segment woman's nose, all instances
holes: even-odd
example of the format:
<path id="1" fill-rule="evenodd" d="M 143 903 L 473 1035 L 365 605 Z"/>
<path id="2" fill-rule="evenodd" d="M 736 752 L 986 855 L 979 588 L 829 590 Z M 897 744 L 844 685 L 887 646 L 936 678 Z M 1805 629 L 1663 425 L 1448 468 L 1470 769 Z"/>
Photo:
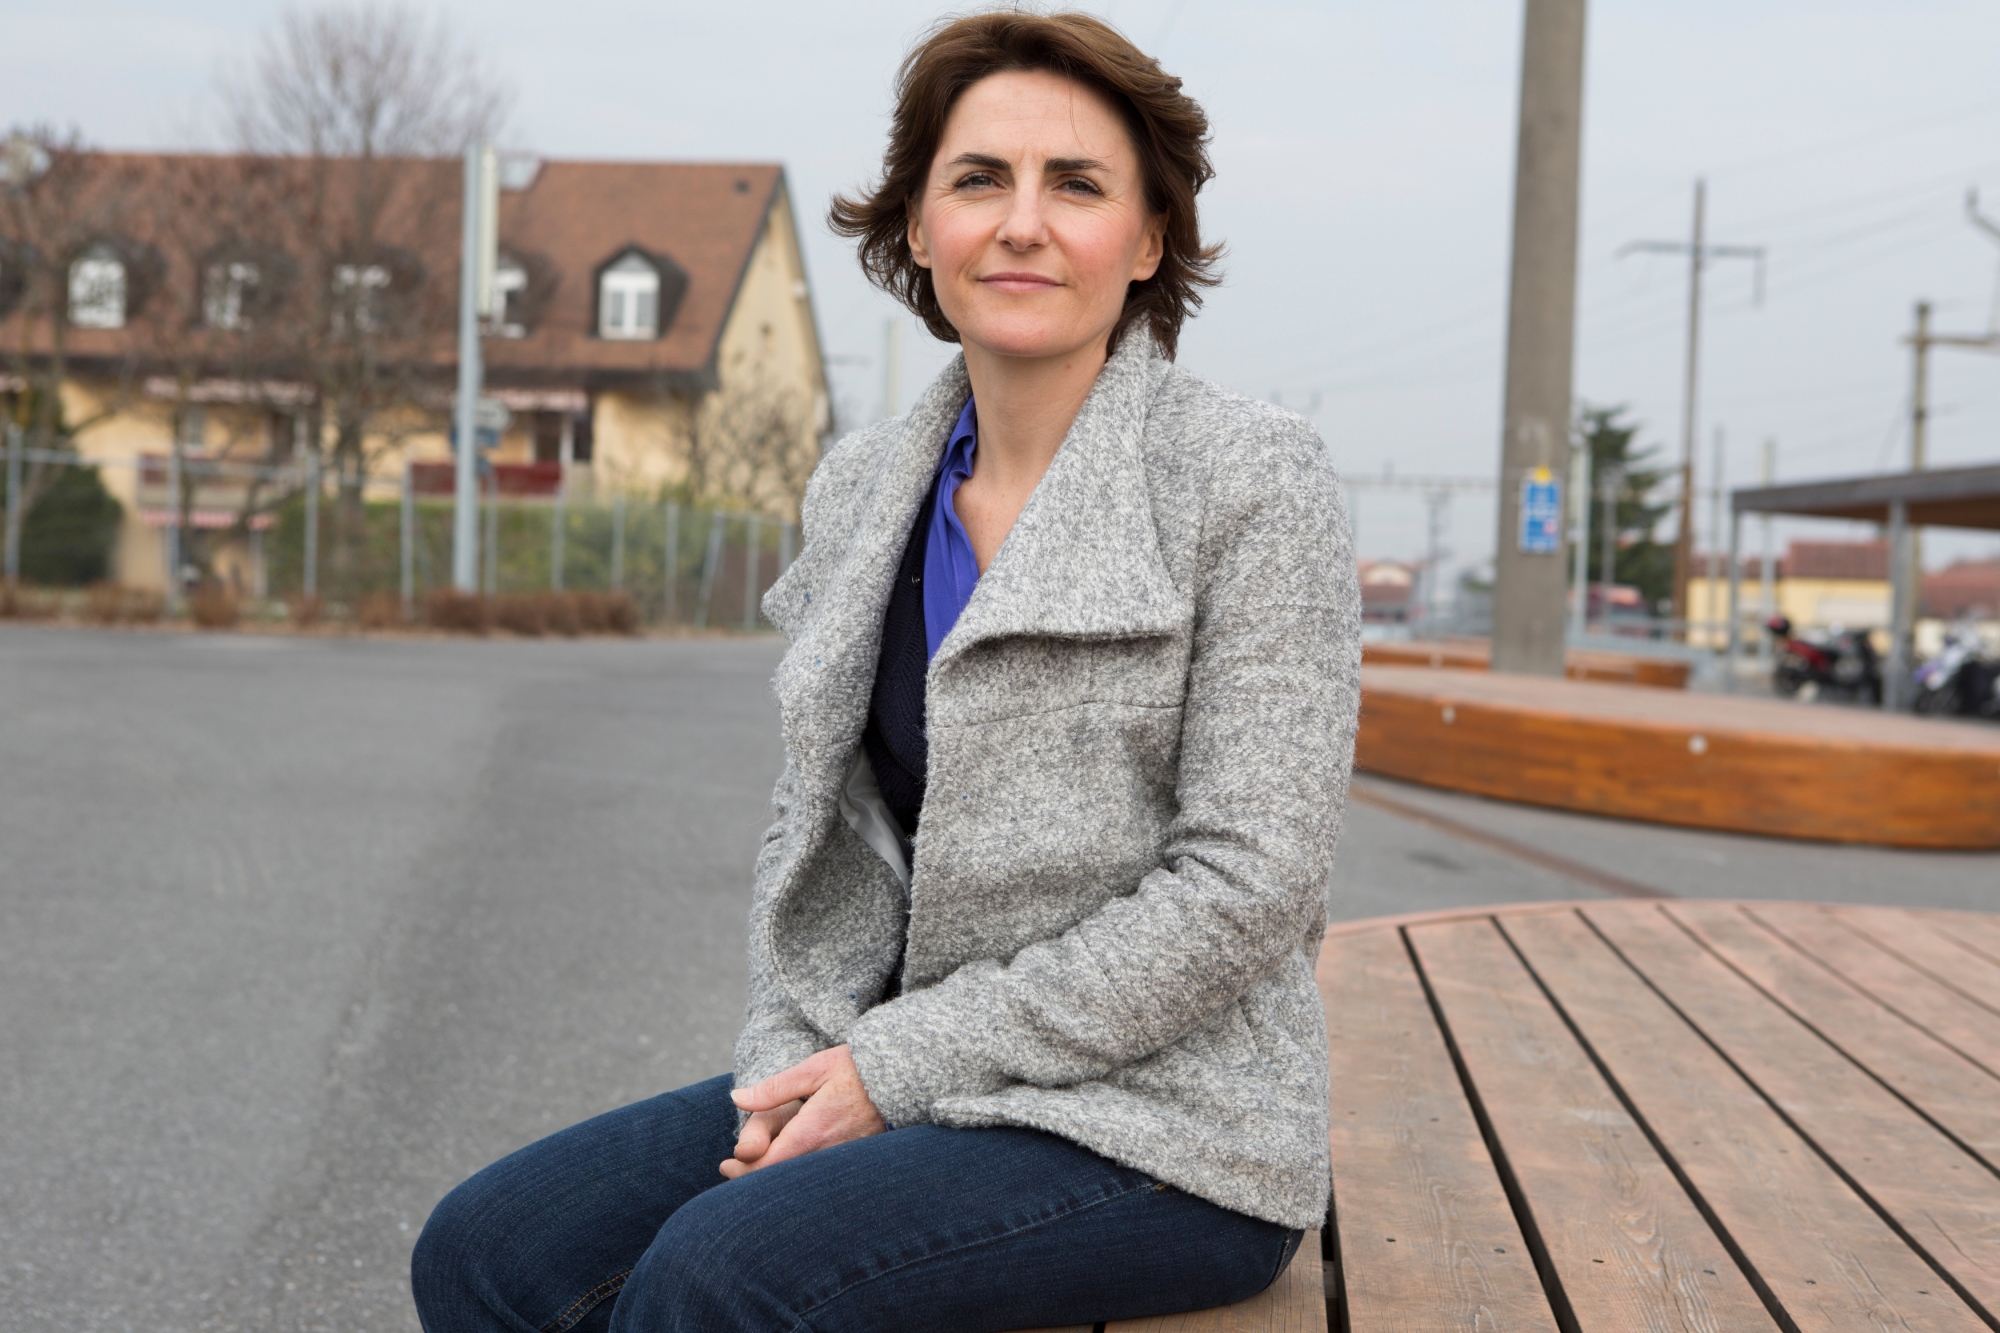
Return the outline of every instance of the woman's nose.
<path id="1" fill-rule="evenodd" d="M 1033 248 L 1047 242 L 1047 229 L 1040 191 L 1033 188 L 1015 191 L 1011 198 L 1009 210 L 996 237 L 1001 243 L 1018 250 Z"/>

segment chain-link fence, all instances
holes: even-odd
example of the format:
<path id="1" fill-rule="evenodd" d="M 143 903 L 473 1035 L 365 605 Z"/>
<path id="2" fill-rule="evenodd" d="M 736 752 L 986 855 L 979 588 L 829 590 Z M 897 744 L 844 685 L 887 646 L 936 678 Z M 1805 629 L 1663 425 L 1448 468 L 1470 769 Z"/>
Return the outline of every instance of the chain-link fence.
<path id="1" fill-rule="evenodd" d="M 452 590 L 454 505 L 450 462 L 407 465 L 398 495 L 383 496 L 378 482 L 358 497 L 341 497 L 312 455 L 281 463 L 252 463 L 169 454 L 87 458 L 67 449 L 31 449 L 11 430 L 6 441 L 5 584 L 46 606 L 63 604 L 63 589 L 109 584 L 158 593 L 165 614 L 177 614 L 200 595 L 227 596 L 246 612 L 422 622 L 436 597 Z M 553 594 L 613 596 L 633 608 L 622 616 L 652 625 L 754 630 L 762 626 L 759 599 L 789 564 L 797 546 L 797 526 L 770 517 L 590 484 L 585 468 L 566 475 L 559 464 L 501 463 L 481 469 L 477 590 L 494 601 Z"/>

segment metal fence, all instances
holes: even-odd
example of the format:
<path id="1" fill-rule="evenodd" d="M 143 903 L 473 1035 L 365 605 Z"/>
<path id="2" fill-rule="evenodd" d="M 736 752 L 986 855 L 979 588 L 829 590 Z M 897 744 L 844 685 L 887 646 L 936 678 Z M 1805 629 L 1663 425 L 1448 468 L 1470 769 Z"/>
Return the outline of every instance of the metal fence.
<path id="1" fill-rule="evenodd" d="M 398 596 L 407 619 L 417 620 L 430 593 L 451 587 L 453 499 L 434 474 L 450 464 L 406 465 L 399 495 L 384 497 L 377 481 L 356 505 L 342 505 L 315 453 L 280 463 L 254 463 L 169 453 L 118 457 L 83 456 L 69 449 L 29 449 L 12 429 L 6 440 L 4 576 L 11 587 L 37 564 L 36 541 L 74 540 L 74 533 L 51 534 L 24 502 L 24 482 L 40 471 L 39 505 L 53 493 L 49 473 L 73 468 L 125 475 L 117 486 L 128 530 L 133 513 L 156 538 L 171 609 L 206 571 L 248 601 L 280 607 L 301 597 L 330 602 Z M 555 464 L 502 464 L 483 468 L 480 507 L 479 590 L 493 596 L 551 591 L 627 592 L 648 624 L 705 628 L 759 629 L 761 596 L 789 564 L 797 548 L 797 527 L 772 517 L 587 484 L 583 468 L 568 476 Z"/>

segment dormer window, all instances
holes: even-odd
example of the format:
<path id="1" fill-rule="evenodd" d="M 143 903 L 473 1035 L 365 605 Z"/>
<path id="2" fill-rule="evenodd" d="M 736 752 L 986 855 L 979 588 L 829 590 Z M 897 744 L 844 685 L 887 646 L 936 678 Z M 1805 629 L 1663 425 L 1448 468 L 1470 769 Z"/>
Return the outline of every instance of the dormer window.
<path id="1" fill-rule="evenodd" d="M 379 264 L 338 264 L 334 270 L 335 314 L 336 327 L 343 330 L 350 327 L 362 332 L 376 332 L 382 327 L 382 301 L 392 279 L 387 267 Z"/>
<path id="2" fill-rule="evenodd" d="M 649 339 L 658 336 L 659 318 L 660 275 L 657 268 L 642 255 L 633 250 L 606 267 L 600 275 L 599 308 L 599 335 L 607 339 Z"/>
<path id="3" fill-rule="evenodd" d="M 71 325 L 82 328 L 116 329 L 124 326 L 127 314 L 127 275 L 125 263 L 109 245 L 99 244 L 87 250 L 72 263 L 69 274 L 68 317 Z"/>
<path id="4" fill-rule="evenodd" d="M 514 256 L 503 253 L 499 256 L 493 279 L 495 306 L 494 334 L 502 337 L 517 338 L 527 336 L 525 309 L 529 286 L 529 275 L 525 266 Z"/>
<path id="5" fill-rule="evenodd" d="M 263 276 L 258 265 L 246 260 L 216 262 L 209 265 L 205 275 L 204 314 L 208 327 L 224 330 L 242 330 L 249 326 L 251 309 L 255 306 Z"/>

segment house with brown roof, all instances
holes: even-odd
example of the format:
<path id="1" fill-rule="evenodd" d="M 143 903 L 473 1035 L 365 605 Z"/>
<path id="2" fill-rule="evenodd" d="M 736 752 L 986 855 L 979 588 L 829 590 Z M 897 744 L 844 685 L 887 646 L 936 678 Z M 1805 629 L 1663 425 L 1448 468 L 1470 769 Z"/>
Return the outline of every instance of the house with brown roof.
<path id="1" fill-rule="evenodd" d="M 266 525 L 277 484 L 217 475 L 168 492 L 168 463 L 247 462 L 296 471 L 308 454 L 350 502 L 395 497 L 410 466 L 450 462 L 462 174 L 458 161 L 249 159 L 198 155 L 89 153 L 56 163 L 0 211 L 0 390 L 11 419 L 35 419 L 37 388 L 57 387 L 61 424 L 127 509 L 114 576 L 137 587 L 167 582 L 160 530 L 174 524 L 246 534 Z M 482 337 L 486 392 L 510 410 L 489 452 L 508 495 L 545 495 L 558 487 L 656 498 L 665 493 L 789 519 L 832 422 L 826 372 L 793 202 L 778 164 L 514 160 L 503 163 L 495 314 Z"/>

